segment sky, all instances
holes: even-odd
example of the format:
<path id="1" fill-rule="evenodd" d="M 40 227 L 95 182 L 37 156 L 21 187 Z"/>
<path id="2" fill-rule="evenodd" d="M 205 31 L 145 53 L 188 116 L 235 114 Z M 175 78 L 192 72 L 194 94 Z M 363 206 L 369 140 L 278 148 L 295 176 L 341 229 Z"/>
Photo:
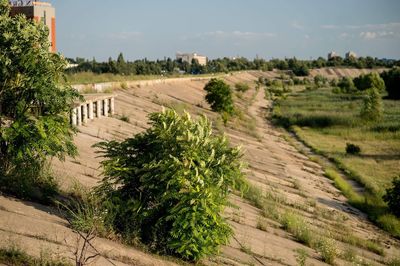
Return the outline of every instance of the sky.
<path id="1" fill-rule="evenodd" d="M 121 51 L 128 60 L 147 58 L 152 60 L 167 57 L 175 58 L 176 52 L 195 52 L 213 58 L 242 56 L 252 59 L 257 57 L 266 59 L 292 57 L 303 59 L 326 57 L 328 52 L 335 51 L 343 56 L 348 51 L 353 51 L 360 56 L 400 59 L 400 0 L 218 0 L 103 0 L 99 1 L 89 0 L 51 0 L 52 5 L 56 8 L 57 30 L 57 45 L 59 52 L 70 58 L 83 57 L 88 59 L 107 60 L 110 56 L 116 58 Z"/>

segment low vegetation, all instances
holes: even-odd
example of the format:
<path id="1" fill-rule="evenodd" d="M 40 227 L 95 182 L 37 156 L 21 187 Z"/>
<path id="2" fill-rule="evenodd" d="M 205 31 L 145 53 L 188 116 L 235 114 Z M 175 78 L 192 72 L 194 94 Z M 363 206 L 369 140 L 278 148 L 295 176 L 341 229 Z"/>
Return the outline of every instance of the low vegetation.
<path id="1" fill-rule="evenodd" d="M 49 255 L 43 252 L 39 258 L 37 258 L 29 255 L 19 248 L 18 246 L 13 245 L 6 248 L 0 248 L 0 262 L 1 264 L 17 266 L 23 266 L 27 265 L 34 266 L 44 266 L 42 265 L 51 266 L 73 266 L 65 259 L 54 259 Z"/>
<path id="2" fill-rule="evenodd" d="M 355 180 L 365 188 L 366 194 L 360 195 L 354 192 L 348 182 L 328 169 L 327 174 L 343 192 L 352 204 L 366 212 L 372 220 L 395 236 L 400 237 L 400 220 L 389 213 L 388 205 L 383 201 L 382 197 L 385 193 L 385 188 L 389 187 L 393 179 L 398 173 L 400 146 L 400 102 L 391 100 L 383 99 L 376 88 L 366 89 L 362 92 L 352 87 L 352 80 L 343 78 L 342 82 L 347 84 L 348 88 L 344 86 L 338 94 L 333 87 L 319 88 L 315 90 L 299 90 L 277 97 L 274 103 L 273 114 L 273 121 L 277 124 L 291 130 L 317 153 L 323 155 L 329 159 L 349 177 Z M 380 77 L 376 75 L 363 76 L 361 83 L 375 82 Z M 382 80 L 378 80 L 377 85 L 381 84 Z"/>
<path id="3" fill-rule="evenodd" d="M 383 198 L 384 200 L 388 205 L 391 212 L 398 217 L 400 217 L 400 176 L 399 176 L 394 179 L 391 187 L 386 190 L 386 193 Z"/>
<path id="4" fill-rule="evenodd" d="M 221 114 L 225 124 L 227 123 L 228 117 L 234 114 L 235 110 L 233 102 L 232 93 L 230 86 L 220 79 L 213 78 L 205 85 L 204 89 L 207 93 L 205 97 L 206 101 L 211 105 L 212 110 Z"/>

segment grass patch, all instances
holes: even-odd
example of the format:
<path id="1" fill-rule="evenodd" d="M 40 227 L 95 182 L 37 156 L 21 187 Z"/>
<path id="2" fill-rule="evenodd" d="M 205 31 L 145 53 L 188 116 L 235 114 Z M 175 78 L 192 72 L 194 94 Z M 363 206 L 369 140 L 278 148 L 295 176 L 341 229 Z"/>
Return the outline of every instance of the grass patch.
<path id="1" fill-rule="evenodd" d="M 281 222 L 284 230 L 285 230 L 292 234 L 299 242 L 311 247 L 313 246 L 315 239 L 313 238 L 313 234 L 309 226 L 302 217 L 292 212 L 287 212 L 282 215 Z"/>
<path id="2" fill-rule="evenodd" d="M 316 153 L 325 157 L 331 161 L 350 178 L 355 180 L 364 187 L 367 192 L 363 195 L 357 194 L 348 182 L 332 169 L 327 169 L 326 176 L 333 180 L 336 187 L 340 189 L 352 205 L 367 213 L 370 219 L 395 237 L 400 237 L 400 220 L 388 214 L 387 206 L 382 199 L 386 188 L 391 184 L 393 177 L 398 174 L 400 161 L 400 101 L 384 100 L 384 113 L 381 121 L 365 123 L 359 116 L 362 105 L 362 95 L 334 94 L 331 88 L 322 88 L 317 90 L 308 90 L 301 92 L 294 92 L 275 101 L 272 116 L 273 121 L 278 125 L 285 127 L 291 130 L 308 146 Z M 358 148 L 356 152 L 350 152 L 348 142 Z"/>
<path id="3" fill-rule="evenodd" d="M 360 203 L 364 201 L 364 197 L 355 192 L 353 188 L 338 172 L 331 168 L 327 168 L 329 169 L 325 169 L 325 176 L 327 177 L 333 181 L 335 186 L 340 190 L 341 190 L 344 195 L 349 201 L 351 203 Z"/>
<path id="4" fill-rule="evenodd" d="M 261 217 L 258 217 L 257 222 L 256 228 L 262 231 L 269 231 L 267 230 L 268 226 L 267 221 L 266 222 L 265 218 Z"/>
<path id="5" fill-rule="evenodd" d="M 336 259 L 339 254 L 339 251 L 337 246 L 336 241 L 330 238 L 322 238 L 318 241 L 317 245 L 317 249 L 319 252 L 321 256 L 323 261 L 333 266 Z"/>
<path id="6" fill-rule="evenodd" d="M 40 257 L 36 258 L 27 254 L 17 246 L 14 245 L 9 247 L 0 249 L 0 262 L 7 265 L 20 266 L 30 265 L 31 266 L 44 266 L 42 265 L 51 266 L 72 266 L 72 264 L 67 262 L 65 259 L 55 259 L 51 258 L 47 253 L 42 252 Z"/>

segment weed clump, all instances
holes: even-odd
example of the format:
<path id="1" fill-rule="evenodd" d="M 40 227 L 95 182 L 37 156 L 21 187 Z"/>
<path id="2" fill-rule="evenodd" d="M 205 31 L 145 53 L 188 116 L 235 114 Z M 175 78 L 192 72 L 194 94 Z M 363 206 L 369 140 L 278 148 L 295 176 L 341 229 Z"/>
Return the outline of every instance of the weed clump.
<path id="1" fill-rule="evenodd" d="M 347 154 L 356 155 L 360 154 L 361 150 L 361 149 L 358 145 L 350 143 L 346 143 L 346 152 Z"/>

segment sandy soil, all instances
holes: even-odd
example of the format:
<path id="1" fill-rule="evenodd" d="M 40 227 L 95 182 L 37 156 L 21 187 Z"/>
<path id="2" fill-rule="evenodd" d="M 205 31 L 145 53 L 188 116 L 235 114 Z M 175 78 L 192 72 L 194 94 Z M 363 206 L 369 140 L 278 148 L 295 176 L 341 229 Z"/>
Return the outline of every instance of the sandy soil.
<path id="1" fill-rule="evenodd" d="M 357 253 L 360 260 L 375 265 L 380 265 L 389 258 L 400 255 L 400 243 L 366 220 L 365 215 L 348 205 L 341 194 L 323 174 L 322 167 L 311 161 L 285 140 L 281 131 L 272 126 L 266 118 L 270 102 L 265 99 L 263 90 L 255 91 L 255 81 L 261 76 L 270 77 L 272 73 L 244 72 L 225 77 L 225 80 L 232 85 L 238 82 L 246 82 L 253 87 L 237 100 L 254 126 L 246 128 L 231 124 L 224 131 L 234 145 L 242 145 L 246 160 L 249 165 L 247 175 L 251 183 L 259 187 L 264 191 L 278 195 L 285 200 L 277 207 L 282 210 L 293 210 L 301 214 L 310 226 L 324 232 L 333 232 L 339 234 L 351 234 L 362 240 L 372 240 L 383 244 L 385 251 L 385 257 L 362 248 L 337 241 L 338 248 L 343 252 L 350 249 Z M 94 187 L 101 178 L 100 159 L 92 145 L 100 141 L 113 139 L 120 140 L 147 129 L 147 114 L 161 110 L 161 105 L 171 106 L 177 109 L 185 109 L 194 115 L 205 114 L 215 121 L 219 120 L 204 100 L 203 88 L 207 80 L 197 80 L 136 87 L 125 90 L 114 91 L 118 96 L 116 100 L 116 116 L 92 121 L 80 127 L 75 142 L 79 150 L 79 156 L 73 159 L 69 157 L 65 162 L 53 161 L 53 168 L 59 177 L 62 188 L 68 191 L 77 182 L 87 187 Z M 275 221 L 261 216 L 261 211 L 239 196 L 232 196 L 232 201 L 240 209 L 228 208 L 226 214 L 235 230 L 235 236 L 227 246 L 223 247 L 222 254 L 203 262 L 208 265 L 297 265 L 296 256 L 298 249 L 305 249 L 308 254 L 307 265 L 324 265 L 318 252 L 298 242 Z M 76 236 L 68 227 L 67 222 L 59 216 L 57 210 L 41 205 L 0 196 L 0 246 L 18 244 L 29 253 L 37 256 L 44 251 L 50 251 L 52 255 L 72 258 Z M 94 265 L 174 265 L 172 262 L 105 239 L 96 239 L 94 245 L 104 257 L 98 259 Z M 333 75 L 355 75 L 353 70 L 339 69 Z M 266 230 L 256 229 L 261 218 L 267 225 Z M 120 120 L 117 115 L 129 116 L 129 123 Z M 350 263 L 338 258 L 337 265 L 347 265 Z"/>

